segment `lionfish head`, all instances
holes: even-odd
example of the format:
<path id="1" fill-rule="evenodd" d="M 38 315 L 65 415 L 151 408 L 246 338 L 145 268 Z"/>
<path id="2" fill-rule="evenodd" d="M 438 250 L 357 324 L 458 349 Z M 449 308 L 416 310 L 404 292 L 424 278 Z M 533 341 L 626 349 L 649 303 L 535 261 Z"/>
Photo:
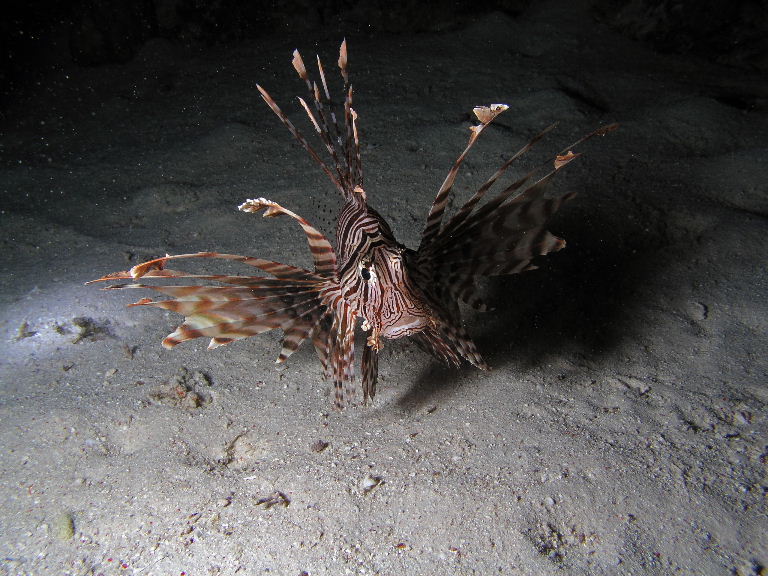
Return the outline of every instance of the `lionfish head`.
<path id="1" fill-rule="evenodd" d="M 359 193 L 349 200 L 342 212 L 337 233 L 337 242 L 341 255 L 341 276 L 342 292 L 347 301 L 355 304 L 357 313 L 363 320 L 363 329 L 369 332 L 368 345 L 377 350 L 381 348 L 381 338 L 393 339 L 411 335 L 422 330 L 433 322 L 429 307 L 422 292 L 409 276 L 409 267 L 406 263 L 410 251 L 396 241 L 386 221 L 366 203 L 364 194 Z"/>
<path id="2" fill-rule="evenodd" d="M 394 339 L 413 334 L 422 330 L 433 322 L 430 311 L 424 300 L 424 296 L 409 276 L 405 261 L 407 249 L 399 245 L 388 245 L 384 244 L 373 248 L 358 261 L 360 315 L 364 318 L 364 329 L 372 329 L 367 343 L 377 349 L 381 348 L 380 337 Z"/>

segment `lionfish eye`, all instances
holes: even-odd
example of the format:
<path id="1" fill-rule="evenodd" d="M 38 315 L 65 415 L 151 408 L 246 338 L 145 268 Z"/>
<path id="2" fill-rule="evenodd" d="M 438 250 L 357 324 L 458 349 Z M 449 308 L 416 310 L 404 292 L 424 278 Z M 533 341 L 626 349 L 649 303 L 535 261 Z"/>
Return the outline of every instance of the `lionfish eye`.
<path id="1" fill-rule="evenodd" d="M 369 269 L 365 267 L 362 267 L 360 271 L 362 278 L 366 281 L 370 280 L 371 275 Z"/>

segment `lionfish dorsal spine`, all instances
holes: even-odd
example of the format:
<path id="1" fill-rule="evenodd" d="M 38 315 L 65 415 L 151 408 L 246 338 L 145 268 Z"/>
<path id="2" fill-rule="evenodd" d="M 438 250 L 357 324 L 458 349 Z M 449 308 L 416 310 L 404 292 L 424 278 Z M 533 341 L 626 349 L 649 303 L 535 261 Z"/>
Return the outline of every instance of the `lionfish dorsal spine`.
<path id="1" fill-rule="evenodd" d="M 312 80 L 299 50 L 294 50 L 292 64 L 300 78 L 305 82 L 308 93 L 308 99 L 299 97 L 298 100 L 330 158 L 333 168 L 327 164 L 299 130 L 281 109 L 267 91 L 257 85 L 263 99 L 313 160 L 321 168 L 344 198 L 348 198 L 356 186 L 361 186 L 363 181 L 362 163 L 357 124 L 357 114 L 352 106 L 353 91 L 349 81 L 347 62 L 346 40 L 340 47 L 339 66 L 344 83 L 344 101 L 343 105 L 344 131 L 339 127 L 334 103 L 331 97 L 324 69 L 320 57 L 316 58 L 322 92 L 317 82 Z"/>
<path id="2" fill-rule="evenodd" d="M 275 114 L 288 129 L 293 136 L 328 177 L 341 194 L 345 194 L 344 187 L 342 183 L 309 143 L 300 131 L 283 112 L 267 91 L 257 84 L 256 86 L 264 100 Z"/>

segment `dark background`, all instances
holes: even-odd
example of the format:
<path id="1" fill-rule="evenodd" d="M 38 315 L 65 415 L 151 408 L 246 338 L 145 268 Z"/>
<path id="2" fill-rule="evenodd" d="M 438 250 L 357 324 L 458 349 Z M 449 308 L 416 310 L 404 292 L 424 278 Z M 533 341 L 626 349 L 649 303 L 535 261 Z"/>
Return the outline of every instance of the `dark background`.
<path id="1" fill-rule="evenodd" d="M 459 28 L 484 13 L 498 11 L 514 16 L 526 10 L 531 0 L 498 0 L 479 3 L 466 0 L 442 0 L 427 3 L 410 0 L 318 0 L 267 1 L 243 3 L 232 0 L 144 0 L 133 2 L 117 0 L 41 1 L 12 1 L 0 19 L 0 74 L 4 97 L 9 97 L 41 70 L 72 62 L 82 66 L 129 62 L 145 42 L 153 38 L 162 38 L 190 46 L 203 47 L 272 34 L 281 30 L 378 31 L 400 34 L 414 34 Z M 659 52 L 692 53 L 714 61 L 748 69 L 768 71 L 768 2 L 761 0 L 594 0 L 590 8 L 594 16 L 630 36 L 650 44 Z"/>

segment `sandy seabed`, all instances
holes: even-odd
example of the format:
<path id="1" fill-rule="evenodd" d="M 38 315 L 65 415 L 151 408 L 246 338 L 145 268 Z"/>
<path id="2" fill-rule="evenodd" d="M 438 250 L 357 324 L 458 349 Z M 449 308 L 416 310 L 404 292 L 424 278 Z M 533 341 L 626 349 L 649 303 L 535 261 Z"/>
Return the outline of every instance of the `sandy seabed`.
<path id="1" fill-rule="evenodd" d="M 199 340 L 165 351 L 158 343 L 181 319 L 169 313 L 125 307 L 140 295 L 102 291 L 83 282 L 160 255 L 211 249 L 307 265 L 306 242 L 296 225 L 237 212 L 242 200 L 265 195 L 329 230 L 338 207 L 333 189 L 258 97 L 257 80 L 300 122 L 302 113 L 292 96 L 304 93 L 289 64 L 292 48 L 321 53 L 331 71 L 340 38 L 336 32 L 287 34 L 194 53 L 154 40 L 130 64 L 89 69 L 63 67 L 49 74 L 3 118 L 0 307 L 3 350 L 0 365 L 0 575 L 196 575 L 649 574 L 765 574 L 768 569 L 767 469 L 768 187 L 768 90 L 755 74 L 686 56 L 662 56 L 554 2 L 514 19 L 492 13 L 459 30 L 414 36 L 348 35 L 369 200 L 389 221 L 400 240 L 415 248 L 431 199 L 466 140 L 472 106 L 506 101 L 511 107 L 479 141 L 458 180 L 457 195 L 464 198 L 526 140 L 554 120 L 560 124 L 520 165 L 525 170 L 601 124 L 619 121 L 621 130 L 583 146 L 584 155 L 557 176 L 554 192 L 579 192 L 549 226 L 569 247 L 541 261 L 539 270 L 487 284 L 491 313 L 468 313 L 469 328 L 492 369 L 451 371 L 408 342 L 387 343 L 382 355 L 379 393 L 373 405 L 334 412 L 314 352 L 303 348 L 278 372 L 279 335 L 267 334 L 208 352 Z"/>

